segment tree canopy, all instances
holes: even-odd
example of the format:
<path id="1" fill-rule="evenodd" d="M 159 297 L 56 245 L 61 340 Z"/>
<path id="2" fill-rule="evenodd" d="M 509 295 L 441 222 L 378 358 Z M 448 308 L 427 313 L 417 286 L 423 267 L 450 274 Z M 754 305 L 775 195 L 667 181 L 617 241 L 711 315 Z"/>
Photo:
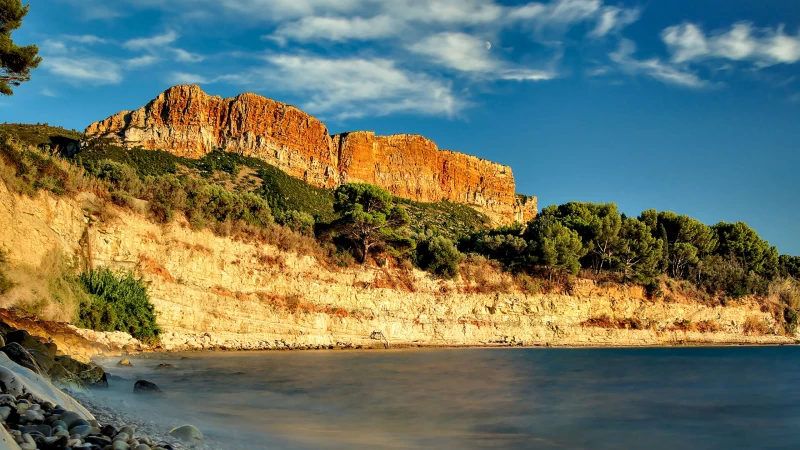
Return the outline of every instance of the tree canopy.
<path id="1" fill-rule="evenodd" d="M 344 237 L 360 249 L 359 259 L 364 263 L 373 249 L 396 245 L 410 245 L 407 235 L 409 220 L 409 216 L 403 208 L 394 204 L 391 194 L 386 190 L 373 185 L 354 183 L 348 183 L 337 188 L 335 194 L 334 209 L 340 216 L 335 222 L 336 227 L 341 231 Z"/>
<path id="2" fill-rule="evenodd" d="M 0 95 L 13 95 L 13 87 L 19 86 L 23 82 L 30 80 L 30 70 L 37 68 L 42 59 L 38 55 L 38 49 L 36 45 L 19 46 L 14 43 L 11 37 L 12 32 L 19 28 L 29 9 L 29 5 L 23 6 L 20 0 L 0 0 Z"/>

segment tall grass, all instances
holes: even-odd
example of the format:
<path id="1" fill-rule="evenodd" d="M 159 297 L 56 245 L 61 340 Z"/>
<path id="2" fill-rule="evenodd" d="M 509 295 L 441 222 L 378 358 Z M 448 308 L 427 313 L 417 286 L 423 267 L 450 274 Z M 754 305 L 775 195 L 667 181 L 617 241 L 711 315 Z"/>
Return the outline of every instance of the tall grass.
<path id="1" fill-rule="evenodd" d="M 160 331 L 156 321 L 155 312 L 143 280 L 135 277 L 130 273 L 121 273 L 117 274 L 106 268 L 101 270 L 94 270 L 80 274 L 79 279 L 90 296 L 87 302 L 82 304 L 78 316 L 78 325 L 100 331 L 123 331 L 142 341 L 152 343 L 157 341 Z"/>

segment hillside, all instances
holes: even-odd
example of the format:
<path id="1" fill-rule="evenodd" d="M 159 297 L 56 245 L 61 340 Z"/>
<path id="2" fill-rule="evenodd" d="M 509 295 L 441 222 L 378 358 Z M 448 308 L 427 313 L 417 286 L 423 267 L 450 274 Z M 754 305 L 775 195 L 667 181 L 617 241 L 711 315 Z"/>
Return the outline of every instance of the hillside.
<path id="1" fill-rule="evenodd" d="M 6 256 L 0 266 L 0 307 L 18 306 L 50 319 L 73 320 L 86 298 L 75 276 L 105 267 L 142 278 L 161 329 L 160 342 L 165 349 L 202 348 L 370 347 L 387 345 L 632 345 L 753 343 L 762 344 L 794 343 L 798 335 L 779 298 L 743 295 L 736 298 L 696 296 L 683 282 L 659 282 L 660 295 L 655 295 L 645 286 L 606 279 L 568 278 L 557 282 L 503 269 L 502 264 L 473 253 L 459 260 L 453 279 L 435 276 L 410 265 L 408 256 L 386 256 L 359 266 L 348 260 L 337 249 L 294 230 L 288 225 L 245 225 L 229 220 L 199 226 L 186 211 L 175 209 L 170 217 L 155 215 L 154 200 L 119 197 L 122 184 L 157 186 L 156 180 L 201 178 L 232 193 L 251 188 L 254 194 L 266 184 L 294 207 L 324 216 L 331 190 L 312 187 L 261 162 L 226 153 L 212 153 L 201 159 L 185 159 L 166 152 L 123 149 L 99 140 L 73 153 L 67 161 L 43 151 L 3 145 L 0 191 L 0 248 Z M 402 203 L 417 217 L 417 227 L 441 227 L 443 213 L 461 227 L 470 227 L 474 219 L 456 204 L 424 205 Z M 129 168 L 134 175 L 121 180 L 108 178 L 98 167 L 121 169 L 110 174 L 117 176 Z M 512 230 L 502 229 L 486 238 L 500 237 Z"/>

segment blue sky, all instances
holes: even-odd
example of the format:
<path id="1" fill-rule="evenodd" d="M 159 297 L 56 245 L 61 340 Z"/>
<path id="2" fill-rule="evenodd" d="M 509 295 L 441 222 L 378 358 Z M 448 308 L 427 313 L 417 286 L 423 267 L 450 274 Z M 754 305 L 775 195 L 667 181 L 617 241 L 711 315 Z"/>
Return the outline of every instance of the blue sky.
<path id="1" fill-rule="evenodd" d="M 800 112 L 800 2 L 789 0 L 652 0 L 611 2 L 607 0 L 506 1 L 500 0 L 299 0 L 35 0 L 23 27 L 13 35 L 18 43 L 37 43 L 45 60 L 13 97 L 0 99 L 0 121 L 45 122 L 78 129 L 123 109 L 136 109 L 174 83 L 199 83 L 208 93 L 229 96 L 248 90 L 299 106 L 325 121 L 333 133 L 352 130 L 374 130 L 380 134 L 417 133 L 433 139 L 442 147 L 476 155 L 510 165 L 515 172 L 519 192 L 539 196 L 541 206 L 573 200 L 617 203 L 630 216 L 650 207 L 688 214 L 707 223 L 745 220 L 783 253 L 800 254 L 799 224 Z"/>

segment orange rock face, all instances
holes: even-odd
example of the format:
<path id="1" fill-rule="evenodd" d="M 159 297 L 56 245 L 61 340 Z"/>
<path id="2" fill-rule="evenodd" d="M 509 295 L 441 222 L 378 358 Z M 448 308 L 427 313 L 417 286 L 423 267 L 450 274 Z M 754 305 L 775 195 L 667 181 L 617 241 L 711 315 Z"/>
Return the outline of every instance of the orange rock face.
<path id="1" fill-rule="evenodd" d="M 439 150 L 435 143 L 421 136 L 411 135 L 377 136 L 371 132 L 354 132 L 330 136 L 326 126 L 315 118 L 291 106 L 250 93 L 227 99 L 205 94 L 197 85 L 181 85 L 170 88 L 145 106 L 133 112 L 125 111 L 90 125 L 86 130 L 87 137 L 104 137 L 114 139 L 127 147 L 166 150 L 180 156 L 199 158 L 216 148 L 261 159 L 316 186 L 333 187 L 346 182 L 363 182 L 383 187 L 396 196 L 423 202 L 434 202 L 445 200 L 467 204 L 486 214 L 498 225 L 530 220 L 537 212 L 535 197 L 516 197 L 513 175 L 509 167 L 462 153 Z"/>

